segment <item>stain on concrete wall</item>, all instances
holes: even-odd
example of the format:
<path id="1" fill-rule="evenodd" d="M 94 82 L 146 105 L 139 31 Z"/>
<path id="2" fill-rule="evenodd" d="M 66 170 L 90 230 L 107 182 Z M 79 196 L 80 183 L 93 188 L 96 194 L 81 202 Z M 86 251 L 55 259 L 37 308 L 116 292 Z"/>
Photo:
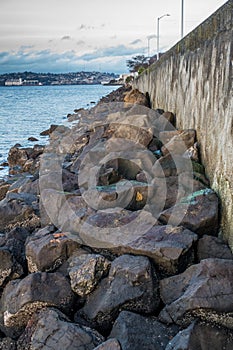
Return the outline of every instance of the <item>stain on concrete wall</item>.
<path id="1" fill-rule="evenodd" d="M 182 128 L 196 128 L 201 150 L 202 161 L 206 168 L 206 172 L 211 182 L 212 187 L 219 195 L 221 199 L 222 213 L 221 232 L 233 250 L 233 97 L 232 83 L 233 73 L 233 1 L 230 0 L 198 27 L 164 55 L 135 81 L 135 86 L 142 91 L 149 94 L 153 108 L 161 108 L 176 113 L 177 127 Z"/>

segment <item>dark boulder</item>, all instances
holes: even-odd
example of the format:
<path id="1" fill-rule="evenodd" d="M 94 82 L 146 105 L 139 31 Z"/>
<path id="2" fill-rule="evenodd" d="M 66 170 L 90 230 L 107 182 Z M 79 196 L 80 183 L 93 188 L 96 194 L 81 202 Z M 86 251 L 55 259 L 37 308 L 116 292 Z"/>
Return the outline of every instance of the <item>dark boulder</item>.
<path id="1" fill-rule="evenodd" d="M 33 273 L 21 280 L 15 280 L 8 283 L 4 289 L 1 300 L 1 316 L 0 325 L 3 332 L 11 337 L 18 336 L 21 332 L 34 312 L 46 306 L 54 306 L 66 313 L 69 313 L 73 304 L 74 296 L 69 283 L 67 279 L 58 273 L 53 273 L 51 274 L 43 272 L 44 273 Z"/>
<path id="2" fill-rule="evenodd" d="M 43 349 L 58 350 L 62 349 L 66 350 L 91 350 L 104 341 L 103 337 L 97 332 L 87 327 L 83 327 L 71 322 L 65 315 L 58 310 L 51 308 L 45 308 L 36 314 L 30 319 L 24 332 L 20 337 L 17 343 L 17 350 L 32 350 L 30 349 L 38 350 Z"/>
<path id="3" fill-rule="evenodd" d="M 130 310 L 147 314 L 153 312 L 158 308 L 160 301 L 158 297 L 158 292 L 156 279 L 153 273 L 149 259 L 145 257 L 139 256 L 138 257 L 127 255 L 123 255 L 113 261 L 107 278 L 103 279 L 94 291 L 88 296 L 87 301 L 83 308 L 78 313 L 78 315 L 89 321 L 92 325 L 103 332 L 110 331 L 112 324 L 119 314 L 120 310 Z"/>
<path id="4" fill-rule="evenodd" d="M 166 346 L 170 340 L 177 332 L 177 327 L 168 327 L 157 320 L 156 317 L 147 317 L 130 312 L 126 311 L 122 311 L 116 320 L 114 324 L 111 332 L 109 338 L 115 338 L 119 341 L 122 350 L 165 350 Z"/>
<path id="5" fill-rule="evenodd" d="M 233 255 L 229 246 L 221 239 L 220 238 L 206 235 L 205 235 L 200 239 L 199 239 L 197 247 L 197 256 L 199 261 L 209 258 L 229 259 L 233 259 Z"/>
<path id="6" fill-rule="evenodd" d="M 183 226 L 187 228 L 201 236 L 205 234 L 214 235 L 218 234 L 219 222 L 219 216 L 218 218 L 219 207 L 218 209 L 219 203 L 218 198 L 216 194 L 213 190 L 209 189 L 205 189 L 193 193 L 187 197 L 183 198 L 179 203 L 172 207 L 162 212 L 159 219 L 163 224 L 167 224 Z"/>
<path id="7" fill-rule="evenodd" d="M 152 259 L 155 264 L 157 269 L 164 275 L 170 275 L 178 273 L 182 271 L 194 261 L 194 244 L 197 240 L 197 235 L 190 231 L 181 227 L 174 227 L 169 225 L 167 226 L 154 226 L 137 239 L 130 242 L 124 246 L 117 247 L 114 251 L 118 254 L 126 254 L 143 255 Z"/>
<path id="8" fill-rule="evenodd" d="M 179 332 L 168 344 L 165 350 L 195 350 L 200 349 L 207 350 L 211 349 L 212 350 L 231 350 L 233 347 L 233 332 L 220 327 L 208 324 L 198 322 L 194 322 L 187 328 Z"/>
<path id="9" fill-rule="evenodd" d="M 233 261 L 222 259 L 205 259 L 198 264 L 190 267 L 182 274 L 164 279 L 160 283 L 160 294 L 165 306 L 160 315 L 160 320 L 167 323 L 175 323 L 184 325 L 188 325 L 193 319 L 198 318 L 211 323 L 219 324 L 225 327 L 232 329 L 233 320 L 232 316 L 233 310 L 232 297 L 233 299 Z"/>
<path id="10" fill-rule="evenodd" d="M 49 230 L 41 229 L 36 233 L 28 238 L 26 245 L 26 256 L 28 264 L 28 270 L 31 272 L 46 271 L 46 272 L 55 270 L 57 268 L 72 255 L 73 252 L 79 247 L 78 243 L 74 241 L 69 238 L 63 233 L 50 233 Z"/>

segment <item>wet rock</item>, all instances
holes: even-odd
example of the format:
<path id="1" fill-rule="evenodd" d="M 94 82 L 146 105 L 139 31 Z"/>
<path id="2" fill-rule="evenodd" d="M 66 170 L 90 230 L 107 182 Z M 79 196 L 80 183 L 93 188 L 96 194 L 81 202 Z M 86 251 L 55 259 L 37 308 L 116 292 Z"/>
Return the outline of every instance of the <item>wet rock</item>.
<path id="1" fill-rule="evenodd" d="M 206 235 L 205 235 L 198 241 L 197 250 L 197 256 L 199 261 L 205 259 L 210 258 L 229 259 L 233 259 L 233 255 L 229 246 L 223 241 L 220 238 Z"/>
<path id="2" fill-rule="evenodd" d="M 124 102 L 132 104 L 139 104 L 148 107 L 150 106 L 149 102 L 147 98 L 143 93 L 136 89 L 133 89 L 126 94 L 124 98 Z"/>
<path id="3" fill-rule="evenodd" d="M 104 341 L 102 336 L 97 332 L 87 327 L 80 326 L 77 324 L 73 323 L 63 314 L 58 310 L 51 308 L 45 308 L 33 316 L 29 321 L 24 333 L 19 337 L 17 350 L 28 350 L 33 349 L 35 350 L 44 349 L 56 350 L 61 349 L 74 350 L 78 349 L 91 350 Z"/>
<path id="4" fill-rule="evenodd" d="M 57 268 L 72 255 L 73 252 L 79 247 L 78 243 L 74 241 L 67 237 L 65 233 L 51 233 L 44 229 L 42 229 L 33 235 L 29 237 L 26 243 L 26 256 L 28 264 L 28 270 L 31 272 L 46 271 L 46 272 L 55 270 Z"/>
<path id="5" fill-rule="evenodd" d="M 117 339 L 110 339 L 100 345 L 93 350 L 122 350 L 121 346 L 120 345 L 120 344 Z"/>
<path id="6" fill-rule="evenodd" d="M 87 301 L 83 308 L 77 314 L 90 322 L 94 326 L 104 332 L 110 330 L 112 324 L 117 317 L 120 311 L 124 309 L 145 313 L 150 313 L 156 310 L 159 304 L 158 292 L 156 283 L 152 268 L 148 258 L 140 256 L 137 257 L 128 255 L 125 255 L 118 258 L 113 261 L 109 272 L 109 276 L 101 281 L 97 288 L 88 296 Z"/>
<path id="7" fill-rule="evenodd" d="M 10 280 L 19 278 L 23 273 L 23 270 L 21 265 L 17 263 L 17 262 L 12 254 L 8 249 L 4 247 L 5 248 L 0 248 L 0 259 L 1 263 L 0 268 L 0 286 L 3 286 L 6 282 Z"/>
<path id="8" fill-rule="evenodd" d="M 34 137 L 30 137 L 29 136 L 28 141 L 34 142 L 38 141 L 38 139 Z"/>
<path id="9" fill-rule="evenodd" d="M 101 279 L 106 276 L 110 267 L 110 262 L 104 257 L 100 255 L 96 254 L 81 254 L 83 255 L 71 257 L 69 260 L 69 266 L 68 270 L 71 281 L 71 287 L 74 292 L 80 296 L 84 297 L 93 291 Z"/>
<path id="10" fill-rule="evenodd" d="M 233 320 L 232 316 L 233 308 L 232 304 L 233 288 L 233 261 L 221 259 L 205 259 L 198 264 L 190 267 L 182 274 L 164 279 L 160 283 L 160 294 L 163 301 L 166 305 L 160 314 L 160 320 L 167 323 L 175 323 L 184 325 L 188 325 L 193 319 L 197 318 L 233 329 Z"/>
<path id="11" fill-rule="evenodd" d="M 179 203 L 172 207 L 162 212 L 159 219 L 163 224 L 167 224 L 183 226 L 200 235 L 208 234 L 211 235 L 217 235 L 219 226 L 218 209 L 218 198 L 214 191 L 210 189 L 205 189 L 195 192 L 187 197 L 183 198 Z"/>
<path id="12" fill-rule="evenodd" d="M 130 312 L 126 311 L 122 311 L 116 320 L 114 324 L 111 332 L 109 338 L 115 338 L 119 341 L 122 350 L 164 350 L 166 346 L 171 339 L 177 332 L 177 327 L 168 327 L 160 322 L 154 317 L 147 317 Z"/>
<path id="13" fill-rule="evenodd" d="M 194 322 L 187 328 L 179 332 L 168 344 L 165 350 L 193 350 L 202 349 L 221 350 L 219 349 L 231 350 L 233 346 L 233 333 L 228 330 L 208 324 L 196 322 Z"/>
<path id="14" fill-rule="evenodd" d="M 197 240 L 197 235 L 190 231 L 181 227 L 165 226 L 153 226 L 152 228 L 137 239 L 124 246 L 118 247 L 115 251 L 119 254 L 130 254 L 147 256 L 153 260 L 157 268 L 162 274 L 169 275 L 175 274 L 184 270 L 187 266 L 193 262 L 194 258 L 194 244 Z"/>
<path id="15" fill-rule="evenodd" d="M 43 273 L 33 273 L 21 280 L 10 281 L 6 286 L 3 292 L 1 300 L 1 328 L 4 333 L 9 336 L 12 337 L 18 336 L 21 332 L 34 312 L 46 306 L 54 306 L 67 313 L 70 311 L 74 300 L 74 296 L 69 283 L 67 279 L 58 273 L 48 274 L 50 273 L 41 272 Z"/>
<path id="16" fill-rule="evenodd" d="M 59 125 L 54 125 L 52 124 L 49 129 L 45 130 L 40 133 L 41 136 L 47 136 L 51 134 L 58 126 Z"/>

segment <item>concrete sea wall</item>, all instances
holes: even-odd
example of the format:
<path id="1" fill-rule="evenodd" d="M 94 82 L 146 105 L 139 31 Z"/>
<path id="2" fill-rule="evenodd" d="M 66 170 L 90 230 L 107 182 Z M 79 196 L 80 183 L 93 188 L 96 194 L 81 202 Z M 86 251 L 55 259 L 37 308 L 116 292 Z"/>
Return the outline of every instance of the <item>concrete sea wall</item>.
<path id="1" fill-rule="evenodd" d="M 135 86 L 144 93 L 148 92 L 153 108 L 160 108 L 176 113 L 177 128 L 193 128 L 197 130 L 197 137 L 200 145 L 202 161 L 206 169 L 206 173 L 210 180 L 212 188 L 216 190 L 221 200 L 221 210 L 222 216 L 221 233 L 233 250 L 233 98 L 232 84 L 233 34 L 233 1 L 230 0 L 205 21 L 172 48 L 136 80 Z"/>

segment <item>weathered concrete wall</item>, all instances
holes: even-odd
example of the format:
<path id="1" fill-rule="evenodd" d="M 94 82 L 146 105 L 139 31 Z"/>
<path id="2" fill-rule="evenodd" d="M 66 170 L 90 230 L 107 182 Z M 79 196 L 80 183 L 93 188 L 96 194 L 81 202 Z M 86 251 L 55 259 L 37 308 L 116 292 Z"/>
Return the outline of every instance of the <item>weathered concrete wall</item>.
<path id="1" fill-rule="evenodd" d="M 164 56 L 137 79 L 135 86 L 144 92 L 149 92 L 153 108 L 160 108 L 174 112 L 177 118 L 177 126 L 181 128 L 193 128 L 197 130 L 197 135 L 201 148 L 202 160 L 206 168 L 206 172 L 211 182 L 212 187 L 216 190 L 221 199 L 222 215 L 221 231 L 233 250 L 233 126 L 232 71 L 233 47 L 233 0 L 230 0 L 198 27 L 164 55 Z"/>

